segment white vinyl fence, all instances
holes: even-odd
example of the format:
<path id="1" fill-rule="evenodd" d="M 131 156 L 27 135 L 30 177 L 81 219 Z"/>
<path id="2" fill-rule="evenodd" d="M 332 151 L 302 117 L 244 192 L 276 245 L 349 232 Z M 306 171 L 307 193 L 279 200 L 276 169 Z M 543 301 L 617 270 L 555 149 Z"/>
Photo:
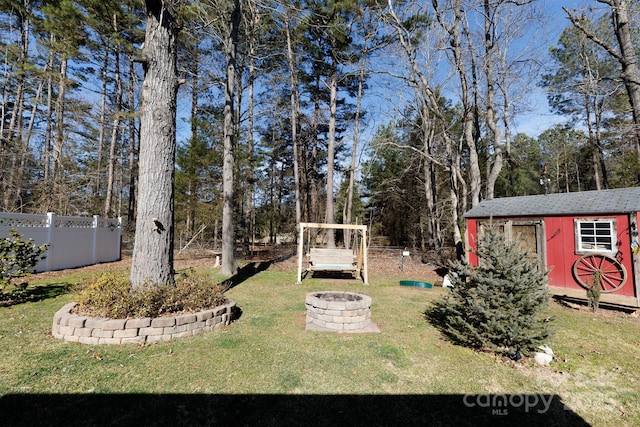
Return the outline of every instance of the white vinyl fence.
<path id="1" fill-rule="evenodd" d="M 121 218 L 115 219 L 106 219 L 99 216 L 87 217 L 78 217 L 58 216 L 52 212 L 44 215 L 0 213 L 0 238 L 9 237 L 11 228 L 17 230 L 24 240 L 33 239 L 33 243 L 39 245 L 45 243 L 49 244 L 45 259 L 38 262 L 35 268 L 36 272 L 58 270 L 78 267 L 119 260 L 121 255 L 121 239 L 122 223 Z"/>

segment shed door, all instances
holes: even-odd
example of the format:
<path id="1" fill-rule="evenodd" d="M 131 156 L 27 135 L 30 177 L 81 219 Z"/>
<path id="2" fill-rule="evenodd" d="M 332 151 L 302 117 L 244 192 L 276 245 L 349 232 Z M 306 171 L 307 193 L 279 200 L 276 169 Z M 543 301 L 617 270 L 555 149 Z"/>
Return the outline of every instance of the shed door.
<path id="1" fill-rule="evenodd" d="M 546 266 L 544 254 L 543 223 L 539 220 L 508 220 L 502 223 L 493 222 L 495 227 L 497 224 L 499 230 L 505 233 L 505 237 L 507 241 L 516 242 L 518 247 L 528 254 L 526 255 L 531 258 L 532 262 L 540 261 L 538 265 L 542 267 L 543 271 L 546 271 Z M 479 223 L 479 236 L 481 236 L 484 228 L 490 224 L 483 221 Z"/>
<path id="2" fill-rule="evenodd" d="M 512 223 L 511 228 L 511 239 L 516 242 L 518 247 L 525 252 L 534 262 L 539 261 L 542 266 L 542 259 L 541 254 L 542 250 L 539 237 L 540 224 L 534 223 Z"/>

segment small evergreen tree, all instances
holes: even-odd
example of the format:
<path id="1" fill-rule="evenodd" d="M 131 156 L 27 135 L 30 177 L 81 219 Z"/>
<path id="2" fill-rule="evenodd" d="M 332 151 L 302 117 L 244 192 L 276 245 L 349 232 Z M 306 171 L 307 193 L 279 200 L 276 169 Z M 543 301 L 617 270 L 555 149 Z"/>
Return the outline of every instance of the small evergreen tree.
<path id="1" fill-rule="evenodd" d="M 455 343 L 478 349 L 494 351 L 512 356 L 532 350 L 550 337 L 551 331 L 548 319 L 543 319 L 541 315 L 548 306 L 550 298 L 547 288 L 546 272 L 540 272 L 537 265 L 518 248 L 517 243 L 506 243 L 503 235 L 494 227 L 489 227 L 483 237 L 479 239 L 477 253 L 480 265 L 476 267 L 459 262 L 453 263 L 450 275 L 453 287 L 450 293 L 434 303 L 425 313 L 430 321 Z"/>

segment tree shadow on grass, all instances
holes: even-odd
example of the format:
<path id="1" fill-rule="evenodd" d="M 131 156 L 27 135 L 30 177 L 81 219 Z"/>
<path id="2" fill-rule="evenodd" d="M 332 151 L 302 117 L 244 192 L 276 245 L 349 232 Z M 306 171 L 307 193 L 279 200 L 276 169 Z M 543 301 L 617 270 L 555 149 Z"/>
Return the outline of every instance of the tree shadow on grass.
<path id="1" fill-rule="evenodd" d="M 351 280 L 360 280 L 360 278 L 355 275 L 355 272 L 330 271 L 314 271 L 309 275 L 313 278 L 326 279 Z M 303 278 L 307 276 L 309 272 L 306 272 L 303 276 Z"/>
<path id="2" fill-rule="evenodd" d="M 35 302 L 57 297 L 71 291 L 73 287 L 73 285 L 66 283 L 53 283 L 55 284 L 36 285 L 32 285 L 24 289 L 15 289 L 10 292 L 0 293 L 0 307 L 6 307 L 29 302 Z"/>
<path id="3" fill-rule="evenodd" d="M 223 282 L 226 285 L 227 289 L 232 289 L 248 279 L 268 269 L 272 264 L 286 260 L 293 256 L 294 254 L 289 253 L 272 259 L 251 262 L 238 270 L 237 274 L 228 279 Z"/>
<path id="4" fill-rule="evenodd" d="M 11 394 L 0 397 L 0 411 L 5 426 L 218 426 L 325 426 L 329 425 L 362 426 L 475 426 L 482 425 L 503 426 L 520 425 L 535 426 L 568 425 L 579 427 L 589 425 L 586 421 L 564 404 L 560 396 L 551 394 L 473 395 L 469 394 L 427 395 L 316 395 L 234 394 L 230 395 L 202 394 Z"/>
<path id="5" fill-rule="evenodd" d="M 228 279 L 223 282 L 227 289 L 231 289 L 237 286 L 248 279 L 254 276 L 263 271 L 267 270 L 274 261 L 261 261 L 259 262 L 253 262 L 246 265 L 238 270 L 237 274 Z"/>

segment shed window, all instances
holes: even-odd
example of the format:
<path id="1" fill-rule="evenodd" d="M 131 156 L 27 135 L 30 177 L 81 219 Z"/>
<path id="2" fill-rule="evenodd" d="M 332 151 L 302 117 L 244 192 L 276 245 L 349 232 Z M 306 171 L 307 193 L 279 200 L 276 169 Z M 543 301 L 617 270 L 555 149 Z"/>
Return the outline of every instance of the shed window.
<path id="1" fill-rule="evenodd" d="M 604 252 L 613 253 L 617 252 L 616 243 L 616 224 L 614 219 L 605 219 L 589 220 L 581 219 L 576 221 L 576 239 L 577 247 L 576 249 L 578 253 Z"/>

